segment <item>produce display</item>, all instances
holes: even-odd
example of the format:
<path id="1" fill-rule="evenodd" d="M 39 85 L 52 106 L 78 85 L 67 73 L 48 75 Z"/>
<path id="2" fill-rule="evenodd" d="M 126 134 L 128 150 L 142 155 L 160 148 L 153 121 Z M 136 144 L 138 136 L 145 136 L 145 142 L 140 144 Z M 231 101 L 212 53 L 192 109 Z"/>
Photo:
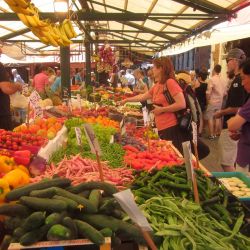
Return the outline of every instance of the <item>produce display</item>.
<path id="1" fill-rule="evenodd" d="M 15 132 L 35 135 L 39 136 L 43 138 L 52 139 L 56 136 L 57 132 L 61 129 L 63 125 L 63 121 L 59 119 L 54 117 L 51 117 L 47 119 L 43 119 L 39 118 L 35 119 L 33 123 L 29 125 L 29 127 L 28 128 L 26 124 L 23 124 L 19 126 L 14 129 Z"/>
<path id="2" fill-rule="evenodd" d="M 39 135 L 34 135 L 28 132 L 27 133 L 21 132 L 13 132 L 0 129 L 0 148 L 2 148 L 15 151 L 18 150 L 22 150 L 29 149 L 36 152 L 38 151 L 38 149 L 46 143 L 46 139 Z"/>
<path id="3" fill-rule="evenodd" d="M 7 233 L 3 241 L 7 246 L 12 242 L 20 242 L 22 245 L 27 246 L 43 240 L 57 241 L 58 240 L 68 240 L 82 238 L 86 238 L 98 245 L 104 244 L 104 237 L 119 237 L 120 234 L 125 235 L 129 238 L 139 242 L 143 242 L 141 233 L 137 226 L 122 220 L 125 215 L 123 211 L 111 195 L 118 191 L 113 185 L 103 182 L 92 182 L 82 183 L 76 186 L 70 186 L 71 181 L 66 178 L 56 178 L 32 184 L 26 186 L 9 192 L 6 196 L 7 201 L 18 201 L 18 203 L 4 204 L 0 206 L 0 215 L 7 216 L 4 226 Z"/>
<path id="4" fill-rule="evenodd" d="M 246 183 L 243 182 L 243 181 L 236 177 L 232 177 L 230 178 L 219 178 L 219 179 L 228 190 L 232 192 L 235 196 L 244 198 L 242 197 L 250 198 L 250 187 L 248 187 Z"/>
<path id="5" fill-rule="evenodd" d="M 24 123 L 11 132 L 0 129 L 0 250 L 7 249 L 10 243 L 14 242 L 29 246 L 36 242 L 81 239 L 85 238 L 97 245 L 104 243 L 104 237 L 110 237 L 115 249 L 123 249 L 122 242 L 131 241 L 146 245 L 142 234 L 112 195 L 129 187 L 132 191 L 136 202 L 153 229 L 151 236 L 159 250 L 218 249 L 250 249 L 250 210 L 247 201 L 249 194 L 249 187 L 239 179 L 233 178 L 222 179 L 209 176 L 204 168 L 194 170 L 197 182 L 200 204 L 194 203 L 192 184 L 188 179 L 183 157 L 173 146 L 171 142 L 159 139 L 151 127 L 138 127 L 141 114 L 140 105 L 130 105 L 121 107 L 109 106 L 115 104 L 115 100 L 122 99 L 126 95 L 132 95 L 123 89 L 101 88 L 92 96 L 99 96 L 102 101 L 95 103 L 84 100 L 76 100 L 72 102 L 72 109 L 65 105 L 60 105 L 44 111 L 45 118 L 32 120 L 28 128 Z M 100 181 L 98 159 L 89 144 L 83 128 L 86 123 L 93 128 L 94 135 L 100 146 L 100 164 L 102 168 L 104 181 Z M 46 108 L 51 102 L 45 100 L 43 104 Z M 93 92 L 93 88 L 88 88 L 88 97 Z M 120 127 L 122 119 L 125 127 Z"/>

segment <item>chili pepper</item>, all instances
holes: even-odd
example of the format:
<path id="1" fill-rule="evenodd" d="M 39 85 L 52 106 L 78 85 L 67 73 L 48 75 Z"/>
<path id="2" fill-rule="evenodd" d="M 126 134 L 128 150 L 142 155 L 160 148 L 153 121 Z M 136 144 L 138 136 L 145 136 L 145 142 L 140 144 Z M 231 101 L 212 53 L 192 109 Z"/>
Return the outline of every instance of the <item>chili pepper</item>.
<path id="1" fill-rule="evenodd" d="M 0 203 L 3 202 L 7 193 L 10 192 L 10 188 L 8 183 L 5 179 L 1 178 L 3 179 L 0 179 Z"/>

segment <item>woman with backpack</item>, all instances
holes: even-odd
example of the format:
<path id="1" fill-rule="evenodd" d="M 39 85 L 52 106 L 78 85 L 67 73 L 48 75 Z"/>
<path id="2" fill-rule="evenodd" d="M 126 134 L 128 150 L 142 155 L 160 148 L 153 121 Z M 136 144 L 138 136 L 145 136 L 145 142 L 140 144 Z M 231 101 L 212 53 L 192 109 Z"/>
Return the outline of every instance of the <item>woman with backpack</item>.
<path id="1" fill-rule="evenodd" d="M 154 86 L 150 90 L 143 94 L 128 98 L 122 101 L 121 104 L 125 104 L 127 102 L 142 102 L 151 99 L 154 107 L 153 112 L 155 116 L 155 121 L 158 132 L 161 139 L 172 141 L 173 145 L 181 152 L 183 152 L 182 147 L 182 142 L 186 141 L 191 139 L 191 134 L 180 129 L 175 113 L 186 108 L 186 104 L 182 89 L 179 85 L 175 78 L 174 69 L 172 62 L 170 57 L 161 57 L 153 60 L 153 71 L 155 82 Z M 173 105 L 168 102 L 164 93 L 167 88 L 172 97 L 174 101 Z"/>

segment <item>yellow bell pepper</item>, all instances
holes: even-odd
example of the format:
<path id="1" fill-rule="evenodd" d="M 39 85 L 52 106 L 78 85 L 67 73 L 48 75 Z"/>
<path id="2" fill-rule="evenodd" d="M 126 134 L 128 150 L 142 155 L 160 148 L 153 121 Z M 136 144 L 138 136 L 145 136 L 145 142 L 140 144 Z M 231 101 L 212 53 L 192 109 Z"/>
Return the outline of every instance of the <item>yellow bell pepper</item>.
<path id="1" fill-rule="evenodd" d="M 9 184 L 6 179 L 1 178 L 0 181 L 0 203 L 4 202 L 5 197 L 8 192 L 10 192 L 10 189 Z"/>
<path id="2" fill-rule="evenodd" d="M 28 175 L 29 175 L 29 171 L 27 167 L 22 165 L 18 165 L 13 168 L 15 169 L 19 169 L 26 173 Z"/>
<path id="3" fill-rule="evenodd" d="M 7 156 L 0 156 L 0 172 L 5 173 L 7 173 L 12 170 L 14 165 L 15 165 L 14 159 Z"/>
<path id="4" fill-rule="evenodd" d="M 23 186 L 29 183 L 29 175 L 24 172 L 24 171 L 17 168 L 7 173 L 3 178 L 5 180 L 6 180 L 11 188 L 16 188 L 22 186 Z"/>

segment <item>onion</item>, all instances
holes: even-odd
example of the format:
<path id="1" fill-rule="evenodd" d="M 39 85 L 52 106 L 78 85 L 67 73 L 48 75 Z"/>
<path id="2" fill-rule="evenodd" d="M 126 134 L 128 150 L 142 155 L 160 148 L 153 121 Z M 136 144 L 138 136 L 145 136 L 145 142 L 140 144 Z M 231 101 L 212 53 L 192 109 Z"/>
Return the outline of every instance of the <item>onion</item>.
<path id="1" fill-rule="evenodd" d="M 45 159 L 39 156 L 37 156 L 33 158 L 29 166 L 29 170 L 32 176 L 37 176 L 43 174 L 45 172 L 47 163 Z"/>

